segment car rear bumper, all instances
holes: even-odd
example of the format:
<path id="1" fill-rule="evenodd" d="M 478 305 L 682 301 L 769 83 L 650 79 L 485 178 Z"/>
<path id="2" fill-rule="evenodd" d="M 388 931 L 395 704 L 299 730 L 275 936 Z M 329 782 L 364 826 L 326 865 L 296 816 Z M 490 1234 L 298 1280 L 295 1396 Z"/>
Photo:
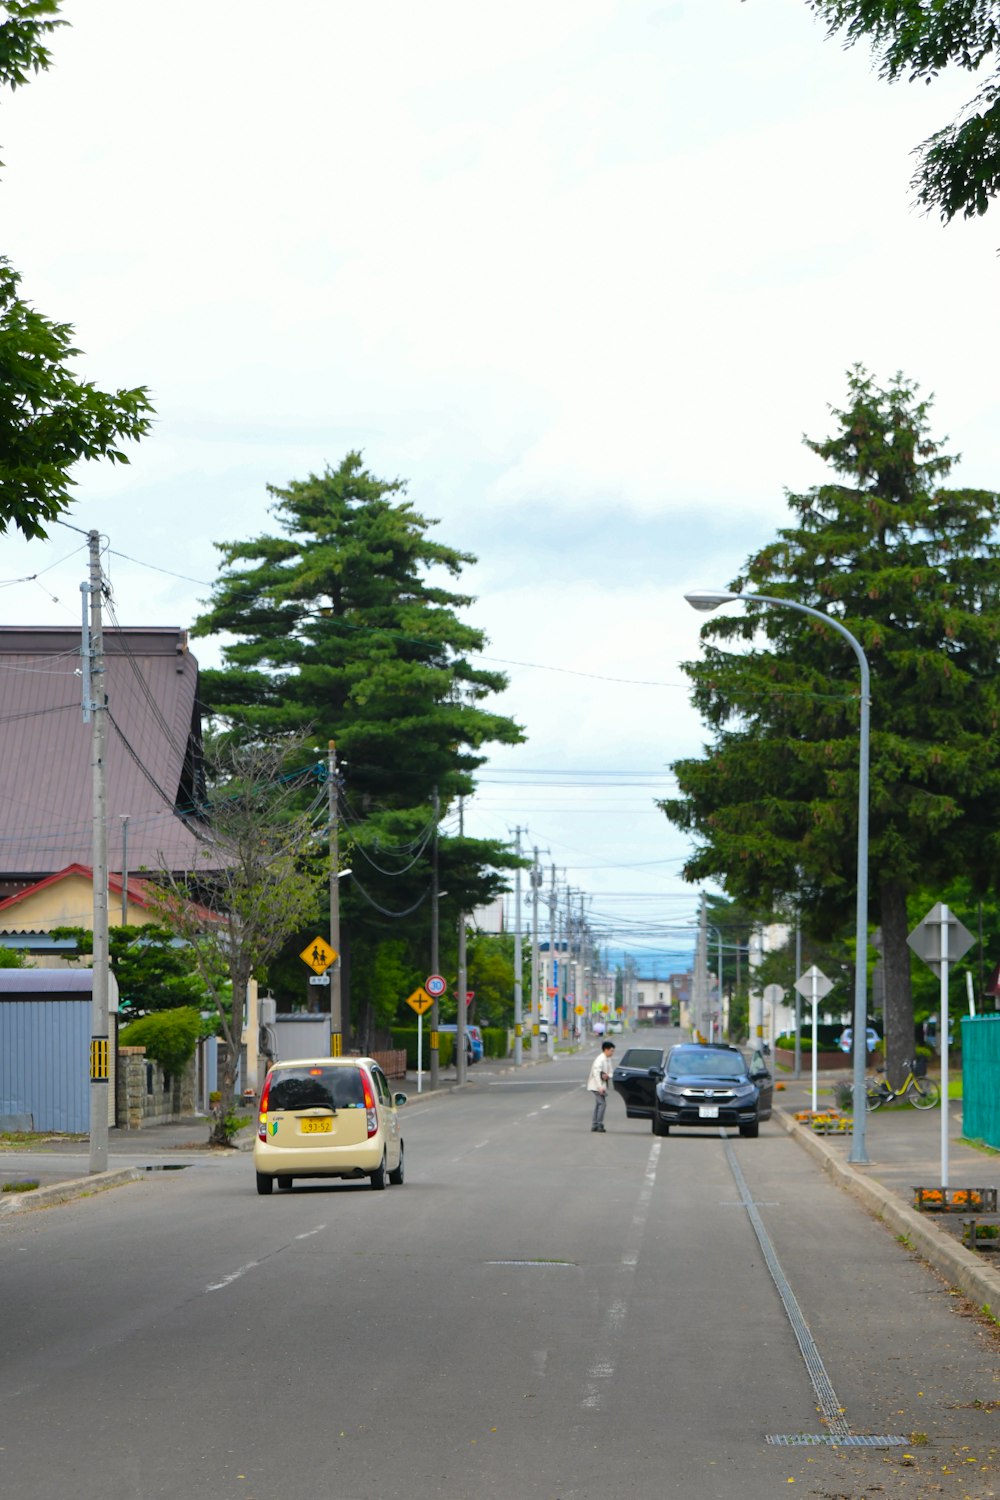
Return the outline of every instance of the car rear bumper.
<path id="1" fill-rule="evenodd" d="M 338 1146 L 325 1146 L 321 1148 L 284 1147 L 255 1141 L 253 1156 L 255 1171 L 266 1175 L 323 1176 L 343 1176 L 371 1173 L 379 1167 L 386 1145 L 380 1136 L 374 1136 L 367 1143 Z"/>

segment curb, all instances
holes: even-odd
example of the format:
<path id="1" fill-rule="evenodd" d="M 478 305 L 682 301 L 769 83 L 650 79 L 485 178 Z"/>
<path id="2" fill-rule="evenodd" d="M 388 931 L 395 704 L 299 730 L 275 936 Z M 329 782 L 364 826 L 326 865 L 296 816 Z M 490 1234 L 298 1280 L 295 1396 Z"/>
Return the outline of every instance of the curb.
<path id="1" fill-rule="evenodd" d="M 116 1169 L 38 1188 L 21 1194 L 5 1195 L 0 1199 L 0 1216 L 12 1214 L 81 1198 L 141 1179 L 146 1175 L 144 1169 L 129 1167 Z"/>
<path id="2" fill-rule="evenodd" d="M 840 1158 L 822 1137 L 817 1136 L 779 1108 L 773 1114 L 783 1127 L 808 1153 L 812 1154 L 838 1185 L 853 1194 L 870 1212 L 898 1234 L 905 1235 L 912 1248 L 937 1271 L 981 1309 L 988 1308 L 993 1315 L 1000 1314 L 1000 1271 L 983 1264 L 979 1255 L 955 1241 L 935 1224 L 932 1217 L 908 1207 L 893 1193 L 879 1182 L 871 1180 Z"/>

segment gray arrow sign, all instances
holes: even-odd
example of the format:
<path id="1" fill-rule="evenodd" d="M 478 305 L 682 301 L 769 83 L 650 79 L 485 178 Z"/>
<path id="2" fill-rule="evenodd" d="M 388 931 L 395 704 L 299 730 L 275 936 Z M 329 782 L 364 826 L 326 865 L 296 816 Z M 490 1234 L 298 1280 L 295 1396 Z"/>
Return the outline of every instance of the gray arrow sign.
<path id="1" fill-rule="evenodd" d="M 833 983 L 815 964 L 808 969 L 795 981 L 795 989 L 808 1000 L 824 998 L 833 987 Z"/>
<path id="2" fill-rule="evenodd" d="M 942 903 L 937 903 L 909 935 L 906 941 L 912 950 L 940 976 L 941 966 L 943 916 L 945 909 Z M 949 964 L 959 960 L 973 944 L 974 937 L 949 909 L 947 919 L 948 938 L 947 943 L 947 956 Z"/>

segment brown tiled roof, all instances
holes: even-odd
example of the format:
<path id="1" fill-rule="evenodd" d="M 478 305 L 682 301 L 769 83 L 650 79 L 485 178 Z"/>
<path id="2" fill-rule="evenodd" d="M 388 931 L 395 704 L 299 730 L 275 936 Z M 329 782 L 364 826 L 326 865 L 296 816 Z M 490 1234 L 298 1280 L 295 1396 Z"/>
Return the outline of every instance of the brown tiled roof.
<path id="1" fill-rule="evenodd" d="M 7 895 L 20 883 L 60 871 L 72 863 L 91 864 L 91 726 L 81 719 L 80 631 L 57 627 L 0 627 L 0 880 Z M 126 628 L 104 630 L 108 714 L 106 755 L 109 867 L 122 870 L 122 815 L 128 815 L 128 871 L 206 867 L 201 844 L 184 819 L 196 803 L 200 744 L 197 662 L 188 649 L 186 632 L 172 627 Z"/>

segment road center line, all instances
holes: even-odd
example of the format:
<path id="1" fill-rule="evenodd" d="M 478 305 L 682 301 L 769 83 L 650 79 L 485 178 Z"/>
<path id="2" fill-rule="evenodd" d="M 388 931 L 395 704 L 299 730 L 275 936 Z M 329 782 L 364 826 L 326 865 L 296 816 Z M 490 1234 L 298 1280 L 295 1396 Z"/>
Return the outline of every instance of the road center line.
<path id="1" fill-rule="evenodd" d="M 588 1410 L 600 1410 L 603 1398 L 602 1383 L 612 1378 L 616 1369 L 617 1345 L 623 1332 L 627 1318 L 629 1298 L 633 1287 L 642 1239 L 648 1217 L 662 1143 L 658 1140 L 652 1144 L 639 1194 L 598 1336 L 598 1351 L 590 1367 L 581 1405 Z"/>
<path id="2" fill-rule="evenodd" d="M 206 1292 L 211 1292 L 225 1288 L 259 1265 L 260 1261 L 252 1261 L 242 1266 L 235 1271 L 216 1283 L 210 1284 L 205 1288 Z"/>

